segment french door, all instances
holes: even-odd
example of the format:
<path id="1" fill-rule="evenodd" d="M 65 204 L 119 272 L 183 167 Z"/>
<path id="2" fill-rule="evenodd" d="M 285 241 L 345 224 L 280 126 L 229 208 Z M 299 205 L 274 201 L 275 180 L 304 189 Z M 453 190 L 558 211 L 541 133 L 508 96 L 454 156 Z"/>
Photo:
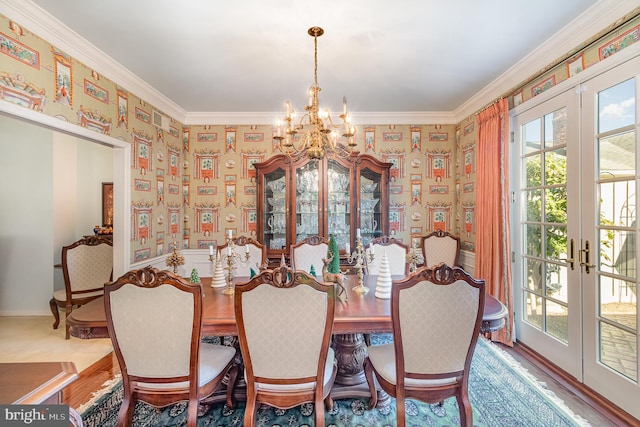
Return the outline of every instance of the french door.
<path id="1" fill-rule="evenodd" d="M 640 181 L 640 143 L 639 139 L 640 57 L 636 57 L 514 117 L 518 177 L 514 186 L 516 204 L 514 219 L 518 224 L 514 273 L 517 338 L 634 416 L 640 419 L 640 390 L 638 374 L 639 321 L 637 303 L 637 272 L 638 251 L 635 245 L 640 229 L 636 221 L 636 207 L 640 200 L 636 190 Z"/>

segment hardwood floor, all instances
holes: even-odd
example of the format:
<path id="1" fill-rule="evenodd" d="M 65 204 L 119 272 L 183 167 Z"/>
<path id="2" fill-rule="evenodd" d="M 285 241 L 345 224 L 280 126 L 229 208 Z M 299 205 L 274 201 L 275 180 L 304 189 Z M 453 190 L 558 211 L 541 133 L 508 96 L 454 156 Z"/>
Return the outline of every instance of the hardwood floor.
<path id="1" fill-rule="evenodd" d="M 540 381 L 546 384 L 547 388 L 555 393 L 573 412 L 590 422 L 593 427 L 617 426 L 615 427 L 640 426 L 640 421 L 626 413 L 590 389 L 581 384 L 522 344 L 517 344 L 512 348 L 501 346 L 503 350 L 509 354 Z M 111 379 L 120 371 L 114 354 L 110 353 L 85 370 L 80 373 L 78 380 L 66 387 L 63 391 L 63 403 L 77 408 L 91 399 L 93 393 L 101 389 L 106 381 Z"/>
<path id="2" fill-rule="evenodd" d="M 74 408 L 78 408 L 83 404 L 91 400 L 93 394 L 103 388 L 104 383 L 114 378 L 116 374 L 120 373 L 120 369 L 115 354 L 111 352 L 80 373 L 78 379 L 63 389 L 62 398 L 63 404 L 67 404 Z"/>

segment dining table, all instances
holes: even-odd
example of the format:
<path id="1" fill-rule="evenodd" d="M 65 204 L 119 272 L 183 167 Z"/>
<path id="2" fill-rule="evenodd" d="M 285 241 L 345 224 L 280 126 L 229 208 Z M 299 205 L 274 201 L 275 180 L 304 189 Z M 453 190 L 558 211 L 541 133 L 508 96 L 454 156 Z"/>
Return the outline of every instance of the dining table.
<path id="1" fill-rule="evenodd" d="M 336 356 L 338 368 L 334 387 L 331 393 L 333 398 L 357 397 L 368 398 L 369 392 L 364 374 L 364 362 L 367 352 L 367 337 L 379 333 L 392 333 L 390 299 L 382 299 L 375 296 L 377 276 L 365 275 L 362 283 L 369 291 L 365 293 L 356 292 L 352 289 L 358 285 L 358 277 L 354 275 L 345 275 L 344 287 L 346 292 L 337 297 L 333 328 L 332 346 Z M 202 336 L 229 337 L 228 342 L 237 346 L 237 328 L 232 290 L 236 283 L 245 283 L 249 277 L 235 277 L 232 286 L 211 287 L 212 278 L 201 278 L 201 285 L 203 289 L 203 307 Z M 67 320 L 72 336 L 84 339 L 108 337 L 103 298 L 99 298 L 72 311 Z M 498 330 L 505 325 L 507 311 L 504 305 L 493 296 L 486 294 L 481 332 L 486 333 Z M 400 279 L 405 276 L 392 276 L 392 279 Z M 273 307 L 274 316 L 278 314 L 278 309 Z"/>

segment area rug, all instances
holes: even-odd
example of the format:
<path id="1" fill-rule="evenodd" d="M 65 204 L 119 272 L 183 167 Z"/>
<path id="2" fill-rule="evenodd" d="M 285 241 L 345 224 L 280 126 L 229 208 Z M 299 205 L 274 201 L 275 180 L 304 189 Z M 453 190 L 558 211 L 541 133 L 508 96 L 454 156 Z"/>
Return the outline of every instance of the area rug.
<path id="1" fill-rule="evenodd" d="M 479 339 L 472 363 L 469 384 L 469 392 L 472 405 L 474 426 L 499 427 L 548 427 L 561 426 L 582 427 L 589 426 L 588 422 L 570 411 L 561 400 L 548 390 L 509 355 L 485 339 Z M 367 410 L 367 401 L 360 399 L 335 400 L 334 408 L 325 414 L 326 427 L 396 426 L 395 399 L 386 407 Z M 116 379 L 94 397 L 92 401 L 79 408 L 85 427 L 116 426 L 117 413 L 122 401 L 122 382 Z M 406 401 L 407 426 L 423 426 L 448 427 L 460 425 L 457 404 L 454 398 L 449 398 L 442 405 L 434 404 L 430 405 L 413 400 Z M 132 426 L 186 426 L 187 404 L 182 403 L 159 409 L 137 402 Z M 259 409 L 256 425 L 268 427 L 314 426 L 312 405 L 302 405 L 288 410 L 279 410 L 271 408 Z M 198 419 L 198 426 L 238 427 L 243 424 L 244 402 L 238 402 L 235 408 L 231 409 L 222 404 L 216 405 Z M 388 341 L 389 336 L 381 335 L 373 338 L 374 343 Z"/>

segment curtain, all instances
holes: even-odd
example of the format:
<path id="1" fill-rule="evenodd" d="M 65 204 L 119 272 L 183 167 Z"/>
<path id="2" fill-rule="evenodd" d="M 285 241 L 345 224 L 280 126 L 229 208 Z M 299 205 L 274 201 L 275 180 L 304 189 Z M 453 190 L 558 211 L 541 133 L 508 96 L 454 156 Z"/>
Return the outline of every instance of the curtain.
<path id="1" fill-rule="evenodd" d="M 493 103 L 476 115 L 479 125 L 477 151 L 476 235 L 475 250 L 475 276 L 485 280 L 485 291 L 498 299 L 507 307 L 508 315 L 505 328 L 491 334 L 491 340 L 513 346 L 513 309 L 510 232 L 508 161 L 508 99 L 503 99 Z"/>

